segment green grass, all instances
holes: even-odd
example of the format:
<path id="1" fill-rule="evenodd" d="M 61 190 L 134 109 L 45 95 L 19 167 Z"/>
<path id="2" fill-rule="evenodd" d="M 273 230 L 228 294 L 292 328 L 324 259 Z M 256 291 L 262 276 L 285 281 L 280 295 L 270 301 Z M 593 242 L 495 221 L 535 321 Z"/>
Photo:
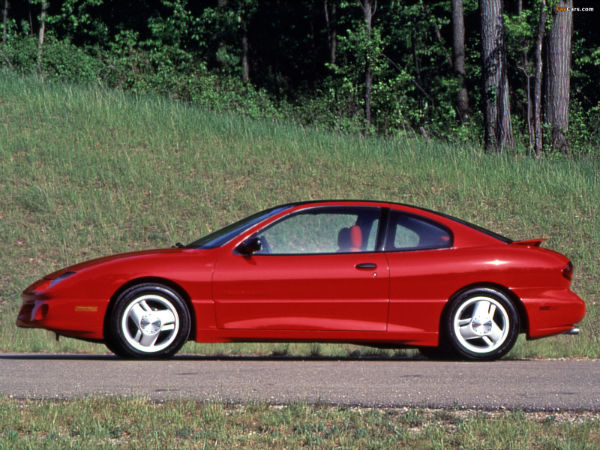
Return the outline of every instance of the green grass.
<path id="1" fill-rule="evenodd" d="M 482 447 L 496 449 L 517 448 L 521 449 L 596 448 L 600 445 L 600 417 L 589 413 L 558 413 L 492 412 L 450 410 L 344 408 L 320 405 L 292 404 L 280 406 L 261 404 L 231 405 L 190 401 L 172 401 L 157 403 L 145 399 L 91 398 L 66 401 L 9 399 L 0 397 L 0 448 L 106 448 L 110 447 L 133 448 L 202 448 L 206 447 L 281 448 L 453 448 L 478 449 Z"/>
<path id="2" fill-rule="evenodd" d="M 2 351 L 38 351 L 103 352 L 105 347 L 68 339 L 55 343 L 45 331 L 20 330 L 13 326 L 23 288 L 41 276 L 66 265 L 97 256 L 139 249 L 171 246 L 175 241 L 189 242 L 238 218 L 279 203 L 320 198 L 380 199 L 414 204 L 455 215 L 516 239 L 548 237 L 546 245 L 571 257 L 577 269 L 573 289 L 589 303 L 580 337 L 561 336 L 523 344 L 521 339 L 511 354 L 515 356 L 548 357 L 600 357 L 600 322 L 598 313 L 600 226 L 600 160 L 547 158 L 542 161 L 483 154 L 480 148 L 454 147 L 445 143 L 427 143 L 420 138 L 392 139 L 368 139 L 208 112 L 160 98 L 137 98 L 115 91 L 39 82 L 0 72 L 0 343 Z M 235 353 L 347 355 L 355 350 L 354 346 L 285 344 L 190 345 L 184 351 L 206 353 Z"/>

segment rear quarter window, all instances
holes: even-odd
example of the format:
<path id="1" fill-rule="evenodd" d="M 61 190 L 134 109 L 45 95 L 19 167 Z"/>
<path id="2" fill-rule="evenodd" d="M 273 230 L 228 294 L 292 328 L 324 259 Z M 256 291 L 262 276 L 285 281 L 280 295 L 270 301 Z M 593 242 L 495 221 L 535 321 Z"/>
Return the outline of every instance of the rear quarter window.
<path id="1" fill-rule="evenodd" d="M 395 211 L 390 212 L 385 247 L 386 251 L 396 251 L 419 250 L 447 248 L 451 247 L 453 239 L 450 230 L 440 224 L 413 215 Z"/>

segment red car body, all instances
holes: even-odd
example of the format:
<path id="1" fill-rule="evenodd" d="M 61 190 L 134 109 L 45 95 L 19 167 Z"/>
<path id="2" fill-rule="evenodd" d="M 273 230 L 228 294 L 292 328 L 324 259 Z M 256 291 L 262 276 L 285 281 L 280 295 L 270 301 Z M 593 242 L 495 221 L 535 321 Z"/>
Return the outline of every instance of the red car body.
<path id="1" fill-rule="evenodd" d="M 118 297 L 135 285 L 153 283 L 174 290 L 184 301 L 191 319 L 189 338 L 201 342 L 257 341 L 303 341 L 346 342 L 403 347 L 438 347 L 444 334 L 444 316 L 453 300 L 461 293 L 475 289 L 490 289 L 501 293 L 517 310 L 518 330 L 531 339 L 572 331 L 585 314 L 585 303 L 570 289 L 572 266 L 567 257 L 553 251 L 539 247 L 541 240 L 513 242 L 475 226 L 439 213 L 396 203 L 355 201 L 322 201 L 291 204 L 277 207 L 213 248 L 173 248 L 126 253 L 92 260 L 59 270 L 32 284 L 22 293 L 23 303 L 17 319 L 17 326 L 49 329 L 60 335 L 96 341 L 107 341 L 107 325 Z M 333 208 L 370 208 L 377 213 L 377 231 L 371 230 L 373 249 L 301 254 L 262 254 L 258 251 L 242 252 L 243 245 L 266 229 L 288 217 Z M 381 235 L 388 233 L 390 214 L 416 219 L 431 225 L 442 234 L 441 247 L 390 250 Z"/>

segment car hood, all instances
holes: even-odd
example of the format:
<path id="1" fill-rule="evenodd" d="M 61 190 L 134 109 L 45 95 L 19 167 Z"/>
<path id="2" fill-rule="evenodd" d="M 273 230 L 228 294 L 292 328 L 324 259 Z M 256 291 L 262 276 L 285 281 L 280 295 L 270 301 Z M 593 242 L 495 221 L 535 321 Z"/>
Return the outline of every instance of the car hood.
<path id="1" fill-rule="evenodd" d="M 79 272 L 86 269 L 118 261 L 122 261 L 128 259 L 153 258 L 159 256 L 163 256 L 175 254 L 180 254 L 192 252 L 201 252 L 204 250 L 175 248 L 171 248 L 167 249 L 156 249 L 123 253 L 97 258 L 79 263 L 63 268 L 45 276 L 44 279 L 53 279 L 66 272 Z"/>

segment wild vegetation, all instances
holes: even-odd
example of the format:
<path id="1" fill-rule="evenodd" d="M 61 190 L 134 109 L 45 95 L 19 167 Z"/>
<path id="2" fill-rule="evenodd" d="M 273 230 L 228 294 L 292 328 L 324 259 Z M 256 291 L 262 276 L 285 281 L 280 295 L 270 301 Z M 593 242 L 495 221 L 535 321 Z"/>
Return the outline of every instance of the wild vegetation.
<path id="1" fill-rule="evenodd" d="M 237 111 L 251 117 L 268 117 L 355 134 L 387 136 L 422 135 L 425 139 L 440 138 L 451 143 L 485 145 L 487 150 L 540 156 L 555 152 L 598 155 L 600 120 L 600 68 L 598 6 L 592 1 L 575 3 L 571 0 L 519 0 L 511 3 L 500 0 L 331 0 L 282 2 L 278 0 L 216 0 L 197 2 L 186 0 L 35 0 L 20 2 L 0 1 L 3 16 L 0 65 L 21 73 L 37 73 L 44 79 L 96 84 L 141 93 L 156 93 L 215 111 Z"/>
<path id="2" fill-rule="evenodd" d="M 568 255 L 576 267 L 573 289 L 588 302 L 588 312 L 579 337 L 561 336 L 517 345 L 511 356 L 598 357 L 600 353 L 597 299 L 600 285 L 598 254 L 600 236 L 597 218 L 600 214 L 600 161 L 594 157 L 529 159 L 485 154 L 480 147 L 458 146 L 414 136 L 364 139 L 271 120 L 257 120 L 238 115 L 217 113 L 159 96 L 139 96 L 99 87 L 82 87 L 16 76 L 10 72 L 0 72 L 0 236 L 4 248 L 0 255 L 0 349 L 6 351 L 44 351 L 105 352 L 105 347 L 64 338 L 57 342 L 45 331 L 16 329 L 14 323 L 20 303 L 20 292 L 37 278 L 72 263 L 103 255 L 147 248 L 172 246 L 176 241 L 189 242 L 232 221 L 278 203 L 319 198 L 382 199 L 419 205 L 460 217 L 516 239 L 549 237 L 544 245 Z M 190 344 L 183 351 L 202 353 L 314 354 L 346 356 L 356 351 L 354 346 L 292 344 L 235 344 L 204 345 Z M 390 351 L 375 353 L 387 358 L 398 355 Z"/>
<path id="3" fill-rule="evenodd" d="M 583 413 L 478 412 L 457 410 L 377 409 L 344 408 L 321 405 L 292 404 L 280 406 L 261 404 L 232 405 L 184 401 L 157 403 L 144 399 L 89 398 L 59 402 L 51 400 L 20 400 L 0 398 L 0 448 L 63 447 L 105 448 L 174 447 L 180 448 L 213 446 L 231 448 L 395 448 L 399 447 L 422 448 L 454 448 L 477 449 L 483 446 L 495 448 L 550 449 L 561 448 L 580 449 L 597 447 L 600 443 L 600 419 L 595 415 Z"/>

